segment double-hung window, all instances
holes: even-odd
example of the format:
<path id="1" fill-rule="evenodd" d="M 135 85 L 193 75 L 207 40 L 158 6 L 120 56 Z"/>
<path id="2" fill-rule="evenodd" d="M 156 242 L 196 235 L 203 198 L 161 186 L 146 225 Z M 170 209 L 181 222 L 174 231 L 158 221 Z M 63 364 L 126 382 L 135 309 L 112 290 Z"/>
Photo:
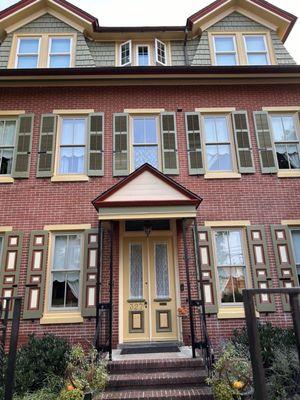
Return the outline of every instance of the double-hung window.
<path id="1" fill-rule="evenodd" d="M 298 284 L 300 287 L 300 228 L 296 229 L 292 229 L 291 231 L 293 250 L 294 254 L 294 258 L 296 263 L 298 278 Z"/>
<path id="2" fill-rule="evenodd" d="M 153 116 L 146 117 L 142 116 L 140 117 L 134 116 L 132 119 L 132 149 L 133 153 L 132 162 L 133 162 L 132 169 L 136 169 L 145 163 L 149 163 L 156 168 L 160 168 L 159 152 L 158 135 L 158 126 L 157 117 Z"/>
<path id="3" fill-rule="evenodd" d="M 267 46 L 266 39 L 266 35 L 244 35 L 245 50 L 247 58 L 247 64 L 252 65 L 266 65 L 270 64 L 269 56 Z"/>
<path id="4" fill-rule="evenodd" d="M 235 36 L 225 35 L 214 35 L 213 38 L 214 42 L 215 64 L 221 66 L 237 65 L 238 63 L 236 44 Z"/>
<path id="5" fill-rule="evenodd" d="M 10 175 L 12 172 L 12 168 L 14 149 L 15 144 L 16 128 L 16 120 L 4 119 L 0 120 L 0 175 Z"/>
<path id="6" fill-rule="evenodd" d="M 70 308 L 74 309 L 79 307 L 80 289 L 80 272 L 82 264 L 82 234 L 58 234 L 54 236 L 54 251 L 51 272 L 51 308 L 66 309 Z"/>
<path id="7" fill-rule="evenodd" d="M 17 52 L 16 61 L 15 67 L 23 69 L 28 68 L 37 68 L 39 64 L 39 60 L 40 46 L 41 38 L 35 38 L 28 37 L 24 38 L 18 38 Z"/>
<path id="8" fill-rule="evenodd" d="M 73 118 L 63 117 L 61 121 L 61 128 L 59 152 L 59 164 L 58 168 L 59 174 L 82 174 L 86 172 L 86 149 L 87 127 L 87 122 L 86 118 Z"/>
<path id="9" fill-rule="evenodd" d="M 227 116 L 219 115 L 207 115 L 203 117 L 203 123 L 205 142 L 205 146 L 206 168 L 208 172 L 223 171 L 233 171 L 233 167 L 231 143 L 231 133 L 229 127 L 229 122 Z"/>
<path id="10" fill-rule="evenodd" d="M 219 289 L 221 304 L 235 304 L 242 303 L 242 292 L 247 286 L 247 278 L 246 265 L 243 244 L 243 233 L 241 229 L 235 229 L 229 230 L 216 230 L 214 233 L 217 270 Z"/>
<path id="11" fill-rule="evenodd" d="M 282 115 L 276 114 L 271 114 L 270 118 L 272 127 L 273 137 L 277 157 L 278 169 L 300 169 L 300 158 L 299 135 L 299 123 L 295 115 L 283 114 Z"/>
<path id="12" fill-rule="evenodd" d="M 69 37 L 49 37 L 49 43 L 48 66 L 51 68 L 67 68 L 71 66 L 71 57 L 72 39 Z"/>
<path id="13" fill-rule="evenodd" d="M 146 66 L 150 65 L 150 57 L 149 46 L 147 45 L 138 45 L 137 48 L 137 65 L 142 66 Z"/>

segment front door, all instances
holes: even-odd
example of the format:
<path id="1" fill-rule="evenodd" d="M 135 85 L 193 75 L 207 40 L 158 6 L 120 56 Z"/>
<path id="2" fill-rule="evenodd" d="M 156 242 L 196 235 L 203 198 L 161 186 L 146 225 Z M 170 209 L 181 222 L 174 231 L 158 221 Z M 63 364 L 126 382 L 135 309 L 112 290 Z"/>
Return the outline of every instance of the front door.
<path id="1" fill-rule="evenodd" d="M 124 342 L 159 341 L 177 340 L 177 333 L 174 264 L 172 237 L 143 237 L 130 237 L 124 238 L 123 245 L 124 252 L 123 269 L 123 292 L 124 296 L 123 309 Z"/>

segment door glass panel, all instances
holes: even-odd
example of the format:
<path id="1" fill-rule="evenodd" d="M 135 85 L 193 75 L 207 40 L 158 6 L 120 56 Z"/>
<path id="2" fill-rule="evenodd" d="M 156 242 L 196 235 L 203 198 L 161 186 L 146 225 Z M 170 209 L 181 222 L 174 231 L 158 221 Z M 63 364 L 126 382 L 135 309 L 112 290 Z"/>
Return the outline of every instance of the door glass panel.
<path id="1" fill-rule="evenodd" d="M 168 262 L 167 243 L 162 243 L 160 244 L 155 244 L 155 261 L 156 283 L 156 293 L 158 298 L 169 298 L 169 281 Z"/>
<path id="2" fill-rule="evenodd" d="M 293 230 L 292 233 L 292 240 L 293 244 L 294 258 L 296 263 L 298 275 L 298 285 L 300 285 L 300 230 Z"/>
<path id="3" fill-rule="evenodd" d="M 142 249 L 142 244 L 131 244 L 130 247 L 130 299 L 143 299 L 143 272 Z"/>

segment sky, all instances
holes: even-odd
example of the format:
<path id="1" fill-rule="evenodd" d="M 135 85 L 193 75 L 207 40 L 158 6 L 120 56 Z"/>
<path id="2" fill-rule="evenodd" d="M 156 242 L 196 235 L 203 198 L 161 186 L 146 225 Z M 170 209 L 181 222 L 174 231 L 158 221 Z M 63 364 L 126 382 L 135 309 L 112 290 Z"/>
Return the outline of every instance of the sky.
<path id="1" fill-rule="evenodd" d="M 214 0 L 185 0 L 183 3 L 182 0 L 67 0 L 98 18 L 100 26 L 134 26 L 167 25 L 185 25 L 187 17 L 198 11 Z M 300 48 L 299 44 L 300 36 L 300 21 L 297 21 L 295 26 L 286 42 L 286 47 L 299 65 L 300 63 Z M 300 17 L 300 0 L 268 0 L 273 4 L 299 17 Z M 4 9 L 9 6 L 17 2 L 16 0 L 0 0 L 0 10 Z"/>

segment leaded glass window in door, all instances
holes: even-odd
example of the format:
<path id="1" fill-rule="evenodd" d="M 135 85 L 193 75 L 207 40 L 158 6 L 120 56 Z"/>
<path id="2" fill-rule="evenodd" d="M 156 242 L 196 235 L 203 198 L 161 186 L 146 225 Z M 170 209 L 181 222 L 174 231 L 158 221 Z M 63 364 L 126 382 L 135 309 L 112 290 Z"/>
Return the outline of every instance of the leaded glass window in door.
<path id="1" fill-rule="evenodd" d="M 130 244 L 130 299 L 134 300 L 137 299 L 143 299 L 143 263 L 142 248 L 142 244 L 138 243 Z"/>
<path id="2" fill-rule="evenodd" d="M 157 169 L 159 167 L 158 146 L 158 142 L 157 121 L 156 117 L 133 117 L 133 136 L 132 140 L 133 148 L 133 168 L 135 169 L 139 168 L 142 164 L 148 163 Z"/>
<path id="3" fill-rule="evenodd" d="M 156 243 L 155 246 L 155 264 L 156 286 L 156 294 L 158 298 L 169 298 L 169 282 L 168 259 L 168 248 L 166 243 Z"/>

